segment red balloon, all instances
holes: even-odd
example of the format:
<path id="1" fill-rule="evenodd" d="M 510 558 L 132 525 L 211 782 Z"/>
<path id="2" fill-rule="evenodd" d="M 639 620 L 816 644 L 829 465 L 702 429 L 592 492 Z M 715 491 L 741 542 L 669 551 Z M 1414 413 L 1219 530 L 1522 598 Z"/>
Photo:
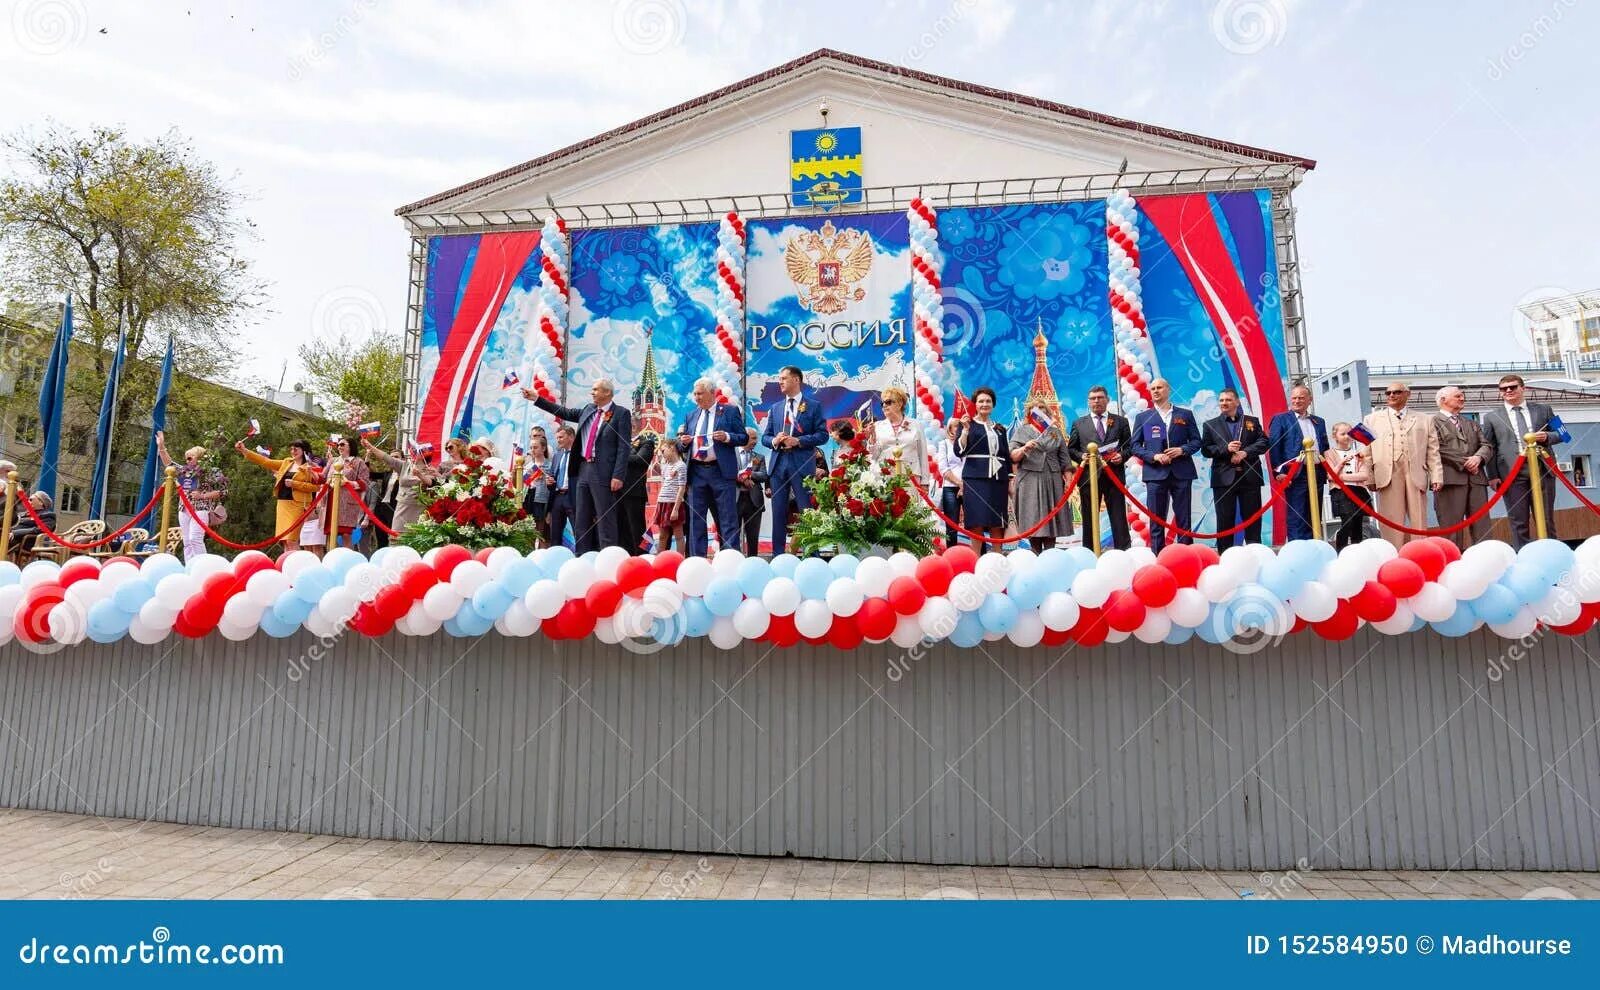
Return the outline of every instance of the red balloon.
<path id="1" fill-rule="evenodd" d="M 543 620 L 540 625 L 540 632 L 547 638 L 551 640 L 562 640 L 568 638 L 560 625 L 559 615 Z"/>
<path id="2" fill-rule="evenodd" d="M 56 576 L 56 581 L 63 589 L 70 586 L 78 581 L 98 576 L 100 568 L 92 558 L 72 558 L 64 564 Z"/>
<path id="3" fill-rule="evenodd" d="M 1420 540 L 1404 544 L 1399 550 L 1398 558 L 1387 562 L 1379 569 L 1379 581 L 1390 584 L 1383 576 L 1384 570 L 1397 561 L 1405 561 L 1416 565 L 1420 570 L 1425 581 L 1437 580 L 1447 562 L 1444 552 L 1430 540 Z M 1409 597 L 1414 591 L 1399 597 Z M 1396 593 L 1401 594 L 1397 587 Z"/>
<path id="4" fill-rule="evenodd" d="M 590 586 L 584 600 L 589 611 L 596 617 L 610 617 L 616 612 L 623 595 L 623 590 L 616 582 L 601 580 Z"/>
<path id="5" fill-rule="evenodd" d="M 975 569 L 978 558 L 976 551 L 969 545 L 957 544 L 946 549 L 942 555 L 944 560 L 948 563 L 955 574 L 966 573 L 972 573 Z"/>
<path id="6" fill-rule="evenodd" d="M 1429 537 L 1426 541 L 1435 544 L 1444 555 L 1447 563 L 1461 559 L 1463 552 L 1448 538 L 1442 537 Z"/>
<path id="7" fill-rule="evenodd" d="M 1080 646 L 1097 646 L 1104 642 L 1109 629 L 1102 609 L 1081 607 L 1078 621 L 1070 631 L 1070 635 Z"/>
<path id="8" fill-rule="evenodd" d="M 772 615 L 764 638 L 776 646 L 783 647 L 788 647 L 796 645 L 801 637 L 796 629 L 792 615 Z"/>
<path id="9" fill-rule="evenodd" d="M 1072 632 L 1069 630 L 1053 630 L 1047 627 L 1042 640 L 1042 644 L 1048 647 L 1054 647 L 1063 646 L 1072 639 Z"/>
<path id="10" fill-rule="evenodd" d="M 1138 591 L 1138 573 L 1159 569 L 1167 572 L 1174 581 L 1173 596 L 1179 588 L 1193 587 L 1197 582 L 1204 565 L 1196 547 L 1185 544 L 1168 544 L 1157 556 L 1157 564 L 1144 566 L 1135 574 L 1134 589 Z M 1160 608 L 1172 601 L 1169 596 L 1165 601 L 1156 602 L 1146 599 L 1146 604 Z"/>
<path id="11" fill-rule="evenodd" d="M 1146 615 L 1146 607 L 1135 592 L 1120 589 L 1112 592 L 1102 610 L 1105 623 L 1112 629 L 1123 632 L 1132 632 L 1142 624 Z"/>
<path id="12" fill-rule="evenodd" d="M 62 586 L 52 581 L 35 586 L 25 593 L 13 618 L 13 632 L 17 639 L 25 642 L 38 643 L 49 641 L 50 636 L 47 619 L 49 611 L 64 600 Z"/>
<path id="13" fill-rule="evenodd" d="M 440 578 L 434 569 L 426 564 L 418 562 L 410 565 L 404 571 L 399 585 L 412 600 L 417 600 L 423 597 L 427 590 L 440 582 Z"/>
<path id="14" fill-rule="evenodd" d="M 863 640 L 863 636 L 856 623 L 858 616 L 842 617 L 835 617 L 827 637 L 829 643 L 836 648 L 843 650 L 851 650 L 860 646 Z"/>
<path id="15" fill-rule="evenodd" d="M 137 566 L 141 563 L 139 560 L 125 555 L 118 555 L 106 559 L 103 563 L 106 565 L 117 562 L 124 562 L 131 563 Z"/>
<path id="16" fill-rule="evenodd" d="M 1340 600 L 1337 605 L 1334 615 L 1325 620 L 1312 624 L 1312 628 L 1318 635 L 1327 640 L 1340 641 L 1348 639 L 1354 635 L 1359 627 L 1360 617 L 1355 606 L 1351 602 Z"/>
<path id="17" fill-rule="evenodd" d="M 584 601 L 572 598 L 566 602 L 555 618 L 565 638 L 577 639 L 592 635 L 596 625 L 596 618 L 588 609 Z"/>
<path id="18" fill-rule="evenodd" d="M 926 602 L 928 596 L 923 586 L 916 578 L 903 575 L 892 579 L 887 592 L 887 599 L 894 612 L 900 615 L 915 615 L 920 611 Z"/>
<path id="19" fill-rule="evenodd" d="M 813 646 L 820 646 L 828 644 L 829 639 L 826 634 L 821 637 L 801 637 L 804 642 Z"/>
<path id="20" fill-rule="evenodd" d="M 1203 570 L 1220 562 L 1220 556 L 1214 547 L 1208 544 L 1188 544 L 1189 553 L 1200 560 L 1200 569 Z"/>
<path id="21" fill-rule="evenodd" d="M 1415 561 L 1402 557 L 1398 557 L 1382 563 L 1377 574 L 1377 580 L 1401 599 L 1410 598 L 1419 592 L 1428 579 L 1423 567 Z M 1442 570 L 1442 554 L 1438 554 L 1435 559 L 1439 561 Z"/>
<path id="22" fill-rule="evenodd" d="M 1383 621 L 1393 616 L 1397 606 L 1396 594 L 1386 586 L 1375 581 L 1367 581 L 1364 586 L 1350 601 L 1351 606 L 1359 617 L 1369 622 Z"/>
<path id="23" fill-rule="evenodd" d="M 233 572 L 245 579 L 258 571 L 273 568 L 276 563 L 265 554 L 259 551 L 245 551 L 233 560 Z"/>
<path id="24" fill-rule="evenodd" d="M 472 555 L 472 559 L 474 559 L 481 563 L 487 564 L 491 553 L 496 548 L 490 547 L 481 548 Z"/>
<path id="25" fill-rule="evenodd" d="M 937 556 L 925 557 L 918 561 L 915 576 L 929 596 L 946 594 L 955 572 L 951 564 L 946 558 L 950 551 L 946 551 L 946 556 Z"/>
<path id="26" fill-rule="evenodd" d="M 674 550 L 668 550 L 655 555 L 654 566 L 655 578 L 675 579 L 677 571 L 684 559 L 684 555 Z"/>
<path id="27" fill-rule="evenodd" d="M 372 603 L 373 610 L 379 615 L 392 623 L 407 614 L 414 599 L 402 585 L 388 585 L 378 591 Z"/>
<path id="28" fill-rule="evenodd" d="M 1168 567 L 1159 562 L 1139 568 L 1134 574 L 1132 581 L 1132 592 L 1145 607 L 1162 608 L 1173 601 L 1182 583 Z M 1196 559 L 1189 555 L 1180 555 L 1181 565 L 1188 574 L 1188 563 Z M 1196 580 L 1199 571 L 1197 567 L 1192 571 Z M 1163 549 L 1164 554 L 1174 546 Z"/>
<path id="29" fill-rule="evenodd" d="M 886 599 L 870 598 L 865 600 L 854 618 L 863 638 L 870 641 L 882 641 L 888 639 L 897 625 L 897 615 Z"/>
<path id="30" fill-rule="evenodd" d="M 1595 624 L 1596 620 L 1594 615 L 1586 608 L 1580 614 L 1579 618 L 1573 622 L 1565 625 L 1551 627 L 1557 632 L 1569 636 L 1578 636 L 1587 633 Z"/>
<path id="31" fill-rule="evenodd" d="M 463 562 L 472 558 L 472 554 L 463 547 L 452 544 L 438 549 L 432 563 L 432 567 L 441 581 L 448 580 L 456 566 Z"/>
<path id="32" fill-rule="evenodd" d="M 642 557 L 630 557 L 622 561 L 616 572 L 615 582 L 625 592 L 631 592 L 637 589 L 644 589 L 656 576 L 652 563 Z"/>

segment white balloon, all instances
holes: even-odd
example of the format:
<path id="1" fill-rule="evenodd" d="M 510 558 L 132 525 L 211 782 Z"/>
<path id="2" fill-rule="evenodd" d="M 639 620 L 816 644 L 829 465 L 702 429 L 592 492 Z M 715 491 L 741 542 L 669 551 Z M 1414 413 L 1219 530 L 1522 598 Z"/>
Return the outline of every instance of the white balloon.
<path id="1" fill-rule="evenodd" d="M 890 639 L 895 645 L 903 649 L 909 649 L 919 644 L 923 638 L 923 634 L 918 617 L 902 615 L 897 618 L 895 629 L 891 634 Z"/>
<path id="2" fill-rule="evenodd" d="M 0 629 L 9 630 L 12 624 L 21 599 L 25 593 L 20 583 L 0 587 Z"/>
<path id="3" fill-rule="evenodd" d="M 1571 591 L 1558 587 L 1552 589 L 1538 602 L 1531 608 L 1538 620 L 1552 626 L 1568 625 L 1578 620 L 1583 611 L 1583 604 Z"/>
<path id="4" fill-rule="evenodd" d="M 684 594 L 693 597 L 700 597 L 704 592 L 706 587 L 715 575 L 710 561 L 702 557 L 689 557 L 682 561 L 676 572 L 676 581 Z"/>
<path id="5" fill-rule="evenodd" d="M 555 582 L 564 596 L 568 598 L 582 598 L 598 580 L 596 568 L 591 562 L 582 558 L 576 558 L 563 563 L 559 569 Z M 610 579 L 615 577 L 614 569 Z"/>
<path id="6" fill-rule="evenodd" d="M 602 548 L 589 562 L 592 568 L 595 580 L 615 580 L 617 572 L 621 565 L 629 556 L 625 549 L 615 546 Z M 580 560 L 587 558 L 585 554 Z"/>
<path id="7" fill-rule="evenodd" d="M 1398 549 L 1384 539 L 1365 540 L 1358 545 L 1371 562 L 1372 572 L 1375 575 L 1378 568 L 1384 563 L 1398 556 Z"/>
<path id="8" fill-rule="evenodd" d="M 284 591 L 290 587 L 290 579 L 283 573 L 276 569 L 263 569 L 252 575 L 247 581 L 243 594 L 235 597 L 244 597 L 263 607 L 270 607 Z"/>
<path id="9" fill-rule="evenodd" d="M 230 561 L 216 554 L 206 553 L 187 562 L 186 567 L 192 576 L 202 583 L 205 578 L 214 574 L 231 572 L 232 566 Z"/>
<path id="10" fill-rule="evenodd" d="M 155 587 L 153 599 L 174 612 L 181 609 L 199 588 L 199 582 L 187 573 L 174 573 L 162 578 Z"/>
<path id="11" fill-rule="evenodd" d="M 1462 559 L 1449 562 L 1440 574 L 1438 581 L 1457 601 L 1470 601 L 1482 595 L 1490 582 L 1487 569 L 1477 566 L 1463 555 Z"/>
<path id="12" fill-rule="evenodd" d="M 1167 614 L 1174 624 L 1187 628 L 1196 628 L 1205 622 L 1210 612 L 1210 602 L 1206 595 L 1196 588 L 1181 588 L 1166 608 Z"/>
<path id="13" fill-rule="evenodd" d="M 487 566 L 478 560 L 466 560 L 461 562 L 452 570 L 448 585 L 463 600 L 471 599 L 473 593 L 491 581 Z"/>
<path id="14" fill-rule="evenodd" d="M 1006 638 L 1007 633 L 1001 632 L 984 631 L 983 641 L 988 642 L 996 642 Z"/>
<path id="15" fill-rule="evenodd" d="M 1141 642 L 1152 644 L 1163 642 L 1173 627 L 1173 621 L 1164 609 L 1147 609 L 1144 620 L 1133 632 L 1133 636 Z"/>
<path id="16" fill-rule="evenodd" d="M 318 557 L 310 551 L 301 549 L 294 551 L 286 555 L 280 560 L 278 569 L 292 582 L 306 568 L 319 563 Z"/>
<path id="17" fill-rule="evenodd" d="M 104 587 L 112 591 L 129 581 L 137 579 L 139 575 L 139 566 L 131 561 L 112 561 L 101 568 L 98 579 Z"/>
<path id="18" fill-rule="evenodd" d="M 418 614 L 408 614 L 409 623 L 411 627 L 413 635 L 424 637 L 433 635 L 438 632 L 442 625 L 442 621 L 421 610 Z"/>
<path id="19" fill-rule="evenodd" d="M 101 599 L 109 596 L 110 592 L 102 586 L 98 579 L 79 579 L 67 588 L 63 595 L 65 601 L 71 603 L 85 615 L 93 604 Z"/>
<path id="20" fill-rule="evenodd" d="M 326 591 L 319 601 L 315 612 L 330 624 L 339 625 L 349 621 L 356 611 L 360 601 L 355 591 L 342 586 L 338 586 Z"/>
<path id="21" fill-rule="evenodd" d="M 360 601 L 371 602 L 385 583 L 382 569 L 366 560 L 350 568 L 345 575 L 342 586 L 354 592 Z"/>
<path id="22" fill-rule="evenodd" d="M 1047 629 L 1057 632 L 1062 632 L 1073 628 L 1079 620 L 1081 610 L 1078 602 L 1072 595 L 1062 592 L 1051 592 L 1045 596 L 1039 608 L 1040 617 Z"/>
<path id="23" fill-rule="evenodd" d="M 1156 562 L 1157 556 L 1154 550 L 1146 546 L 1134 546 L 1124 551 L 1132 566 L 1134 572 L 1145 566 Z"/>
<path id="24" fill-rule="evenodd" d="M 1030 648 L 1039 644 L 1042 640 L 1046 627 L 1037 609 L 1026 609 L 1019 612 L 1016 621 L 1006 635 L 1017 647 Z"/>
<path id="25" fill-rule="evenodd" d="M 888 560 L 880 558 L 867 558 L 860 562 L 854 578 L 865 597 L 886 597 L 889 584 L 896 575 Z"/>
<path id="26" fill-rule="evenodd" d="M 229 598 L 223 607 L 222 619 L 237 627 L 257 627 L 265 608 L 243 595 L 236 595 Z"/>
<path id="27" fill-rule="evenodd" d="M 330 620 L 322 615 L 319 610 L 313 609 L 302 624 L 304 628 L 318 638 L 327 639 L 338 635 L 343 626 Z"/>
<path id="28" fill-rule="evenodd" d="M 888 560 L 893 576 L 915 576 L 918 563 L 918 559 L 915 555 L 905 551 L 899 551 L 892 555 Z"/>
<path id="29" fill-rule="evenodd" d="M 541 579 L 530 586 L 524 597 L 524 603 L 534 617 L 540 621 L 554 617 L 561 609 L 565 602 L 565 596 L 556 581 Z M 430 614 L 442 619 L 446 618 L 430 609 Z M 449 614 L 454 615 L 457 608 L 452 608 Z M 459 600 L 455 604 L 459 608 Z"/>
<path id="30" fill-rule="evenodd" d="M 1491 624 L 1490 629 L 1502 638 L 1511 639 L 1521 639 L 1530 635 L 1537 629 L 1538 619 L 1530 607 L 1524 606 L 1510 622 L 1499 624 Z"/>
<path id="31" fill-rule="evenodd" d="M 770 614 L 782 616 L 794 615 L 801 602 L 800 590 L 791 578 L 775 577 L 767 583 L 760 597 L 763 604 Z"/>
<path id="32" fill-rule="evenodd" d="M 979 558 L 973 572 L 985 595 L 1003 591 L 1013 572 L 1011 563 L 1007 554 L 1001 553 L 987 553 Z"/>
<path id="33" fill-rule="evenodd" d="M 835 578 L 829 585 L 825 596 L 825 600 L 832 614 L 841 617 L 854 616 L 860 609 L 865 599 L 862 586 L 853 578 Z"/>
<path id="34" fill-rule="evenodd" d="M 170 608 L 153 597 L 142 605 L 137 616 L 138 620 L 151 629 L 159 628 L 170 629 L 175 621 L 179 609 Z"/>
<path id="35" fill-rule="evenodd" d="M 252 638 L 258 632 L 258 625 L 254 623 L 237 624 L 223 621 L 218 623 L 217 631 L 226 639 L 237 642 Z"/>
<path id="36" fill-rule="evenodd" d="M 1137 567 L 1127 551 L 1114 548 L 1103 551 L 1091 573 L 1099 575 L 1108 596 L 1110 591 L 1130 587 L 1133 574 Z M 1099 607 L 1099 604 L 1092 603 L 1080 597 L 1080 603 L 1088 607 Z"/>
<path id="37" fill-rule="evenodd" d="M 615 645 L 620 643 L 624 637 L 624 633 L 619 629 L 615 617 L 601 617 L 596 620 L 595 637 L 598 641 L 608 645 Z"/>
<path id="38" fill-rule="evenodd" d="M 1071 595 L 1081 607 L 1096 608 L 1103 606 L 1114 589 L 1111 577 L 1095 568 L 1081 571 L 1074 577 L 1071 586 Z"/>
<path id="39" fill-rule="evenodd" d="M 1110 643 L 1119 643 L 1125 641 L 1130 637 L 1131 633 L 1125 631 L 1112 629 L 1108 631 L 1105 642 Z"/>
<path id="40" fill-rule="evenodd" d="M 1361 590 L 1367 578 L 1363 566 L 1351 557 L 1341 556 L 1324 567 L 1319 580 L 1338 598 L 1351 598 Z"/>
<path id="41" fill-rule="evenodd" d="M 501 546 L 493 549 L 488 556 L 486 563 L 491 579 L 499 579 L 507 568 L 514 562 L 522 559 L 522 555 L 514 548 L 507 546 Z"/>
<path id="42" fill-rule="evenodd" d="M 1414 623 L 1415 616 L 1411 609 L 1403 602 L 1398 602 L 1395 611 L 1388 619 L 1372 622 L 1372 627 L 1376 630 L 1387 635 L 1400 635 L 1409 631 Z"/>
<path id="43" fill-rule="evenodd" d="M 1203 570 L 1201 575 L 1202 581 L 1207 573 L 1220 572 L 1232 578 L 1228 591 L 1240 584 L 1255 580 L 1261 565 L 1261 560 L 1251 550 L 1249 545 L 1234 545 L 1224 549 L 1220 557 L 1218 565 Z M 1208 599 L 1215 601 L 1220 600 L 1208 594 Z"/>
<path id="44" fill-rule="evenodd" d="M 129 628 L 129 637 L 139 644 L 149 645 L 159 642 L 168 636 L 171 628 L 169 624 L 156 625 L 145 622 L 141 616 L 136 616 L 131 622 Z"/>
<path id="45" fill-rule="evenodd" d="M 1038 554 L 1030 548 L 1023 547 L 1010 551 L 1006 554 L 1010 564 L 1012 576 L 1027 573 L 1037 564 Z"/>
<path id="46" fill-rule="evenodd" d="M 727 617 L 716 617 L 708 634 L 708 638 L 713 645 L 723 650 L 730 650 L 736 648 L 742 643 L 743 639 L 735 627 L 731 618 Z"/>
<path id="47" fill-rule="evenodd" d="M 1322 622 L 1332 617 L 1337 610 L 1339 599 L 1328 586 L 1318 581 L 1307 581 L 1290 599 L 1289 606 L 1298 617 L 1309 623 Z"/>
<path id="48" fill-rule="evenodd" d="M 1218 566 L 1204 569 L 1195 587 L 1209 602 L 1216 603 L 1223 601 L 1236 590 L 1241 581 L 1237 571 L 1238 564 L 1231 567 Z"/>
<path id="49" fill-rule="evenodd" d="M 684 595 L 673 580 L 663 578 L 657 578 L 647 585 L 640 599 L 645 613 L 654 618 L 670 618 L 678 614 L 683 609 Z"/>
<path id="50" fill-rule="evenodd" d="M 924 637 L 933 641 L 945 640 L 955 628 L 959 619 L 959 613 L 955 604 L 948 598 L 941 596 L 928 597 L 917 617 L 920 629 Z"/>
<path id="51" fill-rule="evenodd" d="M 954 576 L 947 591 L 948 600 L 960 611 L 975 611 L 987 596 L 979 579 L 975 574 L 965 572 Z"/>
<path id="52" fill-rule="evenodd" d="M 1406 604 L 1416 616 L 1428 622 L 1438 622 L 1448 620 L 1453 614 L 1456 607 L 1456 600 L 1447 589 L 1437 582 L 1430 581 L 1425 583 L 1417 594 L 1406 600 Z"/>
<path id="53" fill-rule="evenodd" d="M 826 603 L 819 600 L 809 599 L 800 602 L 793 612 L 795 626 L 797 631 L 801 636 L 814 639 L 824 637 L 831 628 L 834 616 Z"/>
<path id="54" fill-rule="evenodd" d="M 741 637 L 748 640 L 758 638 L 766 633 L 770 624 L 770 615 L 760 600 L 747 599 L 738 606 L 732 617 L 733 627 Z"/>
<path id="55" fill-rule="evenodd" d="M 430 618 L 440 622 L 455 615 L 464 599 L 452 589 L 448 583 L 439 583 L 429 588 L 424 594 L 421 601 L 425 614 Z"/>
<path id="56" fill-rule="evenodd" d="M 718 551 L 711 560 L 714 575 L 721 577 L 735 578 L 745 557 L 737 549 L 725 548 Z"/>
<path id="57" fill-rule="evenodd" d="M 46 623 L 51 637 L 55 642 L 65 645 L 75 645 L 83 641 L 86 635 L 86 617 L 84 611 L 64 602 L 50 610 L 46 618 Z"/>

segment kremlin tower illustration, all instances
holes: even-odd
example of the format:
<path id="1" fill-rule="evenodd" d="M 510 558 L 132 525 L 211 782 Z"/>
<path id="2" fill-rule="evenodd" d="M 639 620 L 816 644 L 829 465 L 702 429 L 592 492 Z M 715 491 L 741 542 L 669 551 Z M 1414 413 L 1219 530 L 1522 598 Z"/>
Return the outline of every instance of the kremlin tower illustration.
<path id="1" fill-rule="evenodd" d="M 1045 409 L 1052 422 L 1064 432 L 1068 426 L 1063 417 L 1062 407 L 1048 369 L 1047 355 L 1049 343 L 1044 333 L 1041 319 L 1037 325 L 1037 332 L 1033 342 L 1036 359 L 1032 380 L 1021 414 L 1026 417 L 1028 411 L 1037 406 Z"/>
<path id="2" fill-rule="evenodd" d="M 640 380 L 632 396 L 633 425 L 635 438 L 642 433 L 652 433 L 658 440 L 666 435 L 667 425 L 666 395 L 658 374 L 653 355 L 653 328 L 647 330 L 645 343 L 646 353 Z"/>

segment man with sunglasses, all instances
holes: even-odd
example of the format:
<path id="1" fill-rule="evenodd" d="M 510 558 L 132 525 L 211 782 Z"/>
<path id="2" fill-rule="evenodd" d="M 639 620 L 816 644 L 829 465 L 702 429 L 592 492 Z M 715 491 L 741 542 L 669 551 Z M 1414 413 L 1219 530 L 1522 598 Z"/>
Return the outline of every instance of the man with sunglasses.
<path id="1" fill-rule="evenodd" d="M 1531 433 L 1539 445 L 1542 489 L 1547 536 L 1556 539 L 1554 508 L 1557 483 L 1543 459 L 1560 439 L 1557 432 L 1548 428 L 1555 412 L 1548 404 L 1528 401 L 1525 396 L 1524 379 L 1518 374 L 1506 374 L 1499 380 L 1498 387 L 1502 404 L 1485 412 L 1482 418 L 1485 438 L 1493 449 L 1492 470 L 1497 479 L 1503 480 L 1511 473 L 1524 446 L 1524 436 Z M 1518 470 L 1507 492 L 1505 502 L 1514 547 L 1519 548 L 1537 537 L 1532 528 L 1532 496 L 1527 467 Z"/>
<path id="2" fill-rule="evenodd" d="M 1443 470 L 1438 437 L 1430 415 L 1407 409 L 1410 389 L 1404 382 L 1393 382 L 1385 391 L 1386 407 L 1369 414 L 1363 422 L 1375 438 L 1370 446 L 1371 463 L 1377 510 L 1380 515 L 1415 529 L 1428 528 L 1427 491 L 1440 491 L 1443 484 Z M 1408 541 L 1422 537 L 1404 533 L 1380 520 L 1380 534 L 1398 548 Z"/>

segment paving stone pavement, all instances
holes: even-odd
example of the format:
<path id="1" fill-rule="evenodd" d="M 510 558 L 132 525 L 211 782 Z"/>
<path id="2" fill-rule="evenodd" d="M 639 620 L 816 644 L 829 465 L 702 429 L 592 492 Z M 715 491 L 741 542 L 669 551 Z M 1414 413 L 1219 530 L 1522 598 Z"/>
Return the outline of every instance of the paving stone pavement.
<path id="1" fill-rule="evenodd" d="M 1146 898 L 1441 899 L 1547 897 L 1600 898 L 1600 873 L 1388 871 L 1308 871 L 1277 873 L 980 867 L 864 863 L 619 850 L 563 849 L 372 840 L 125 820 L 26 810 L 0 810 L 0 898 L 148 898 L 731 899 L 1113 899 Z"/>

